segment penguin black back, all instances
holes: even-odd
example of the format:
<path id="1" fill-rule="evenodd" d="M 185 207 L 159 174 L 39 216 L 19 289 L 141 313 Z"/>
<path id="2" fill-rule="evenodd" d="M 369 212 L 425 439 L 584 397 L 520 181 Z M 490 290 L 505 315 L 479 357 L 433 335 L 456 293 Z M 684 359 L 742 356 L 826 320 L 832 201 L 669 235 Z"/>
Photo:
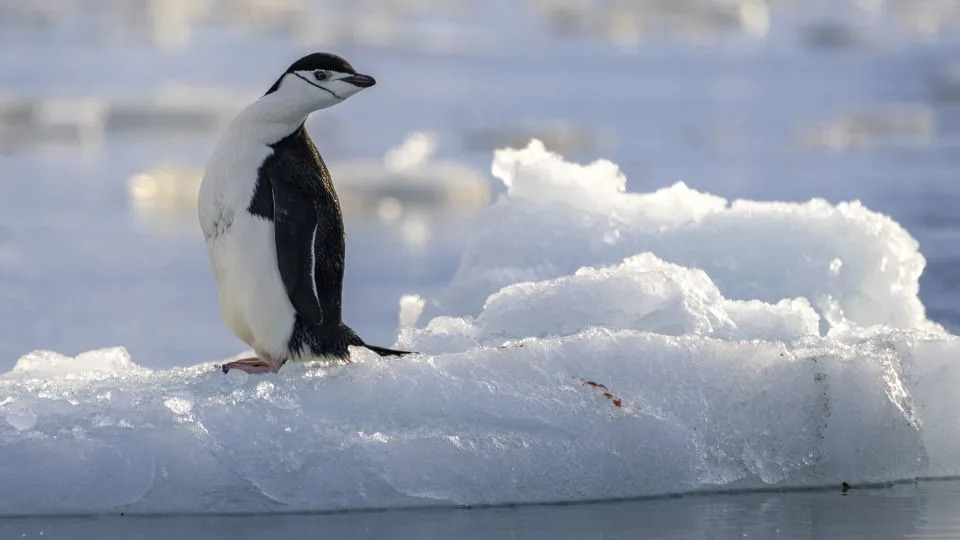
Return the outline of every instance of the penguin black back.
<path id="1" fill-rule="evenodd" d="M 248 211 L 252 215 L 273 221 L 277 211 L 275 204 L 278 191 L 293 191 L 316 217 L 315 232 L 312 239 L 312 274 L 306 287 L 300 287 L 294 294 L 307 295 L 303 302 L 309 302 L 314 297 L 319 301 L 320 321 L 319 325 L 306 314 L 298 311 L 289 343 L 290 350 L 299 356 L 308 348 L 313 355 L 347 358 L 349 345 L 365 346 L 382 356 L 407 354 L 406 352 L 368 345 L 350 328 L 342 322 L 342 289 L 345 260 L 345 242 L 342 212 L 329 170 L 302 124 L 296 131 L 271 146 L 273 154 L 266 159 L 258 172 L 257 184 Z M 276 234 L 278 262 L 281 268 L 294 266 L 296 261 L 279 260 L 288 257 L 294 257 L 302 247 L 288 236 Z"/>

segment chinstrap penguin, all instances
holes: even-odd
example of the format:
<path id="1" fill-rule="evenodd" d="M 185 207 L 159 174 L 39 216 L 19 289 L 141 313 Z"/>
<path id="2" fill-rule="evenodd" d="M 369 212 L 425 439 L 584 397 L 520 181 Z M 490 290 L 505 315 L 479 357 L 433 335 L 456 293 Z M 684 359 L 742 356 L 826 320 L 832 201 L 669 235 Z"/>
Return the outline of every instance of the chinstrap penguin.
<path id="1" fill-rule="evenodd" d="M 199 193 L 198 214 L 217 283 L 221 313 L 231 331 L 254 350 L 257 356 L 224 364 L 222 370 L 239 369 L 250 373 L 277 372 L 286 361 L 349 358 L 348 345 L 364 346 L 383 356 L 408 353 L 366 344 L 340 317 L 345 248 L 342 214 L 329 171 L 303 125 L 311 112 L 335 105 L 376 82 L 372 77 L 358 73 L 347 61 L 333 54 L 313 53 L 294 62 L 262 97 L 244 109 L 230 124 L 207 165 Z"/>

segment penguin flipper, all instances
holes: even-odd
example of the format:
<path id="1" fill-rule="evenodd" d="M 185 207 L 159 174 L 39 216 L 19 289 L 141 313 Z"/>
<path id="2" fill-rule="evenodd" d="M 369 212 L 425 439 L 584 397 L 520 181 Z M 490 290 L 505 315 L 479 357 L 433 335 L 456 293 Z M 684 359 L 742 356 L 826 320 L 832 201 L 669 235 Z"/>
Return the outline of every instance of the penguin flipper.
<path id="1" fill-rule="evenodd" d="M 275 239 L 278 268 L 287 294 L 296 312 L 314 325 L 319 325 L 323 320 L 323 312 L 316 285 L 316 258 L 315 247 L 319 224 L 318 209 L 308 192 L 293 182 L 272 181 Z"/>

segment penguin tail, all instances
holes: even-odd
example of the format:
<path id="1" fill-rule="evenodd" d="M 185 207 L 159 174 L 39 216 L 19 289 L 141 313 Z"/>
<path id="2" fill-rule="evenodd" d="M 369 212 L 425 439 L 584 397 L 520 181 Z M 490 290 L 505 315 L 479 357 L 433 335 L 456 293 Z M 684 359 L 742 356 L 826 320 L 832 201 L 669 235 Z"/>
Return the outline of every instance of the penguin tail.
<path id="1" fill-rule="evenodd" d="M 341 328 L 345 334 L 346 340 L 349 345 L 360 346 L 364 347 L 376 353 L 381 357 L 390 356 L 401 356 L 409 354 L 413 354 L 413 351 L 408 351 L 398 350 L 367 344 L 348 326 L 342 323 Z"/>
<path id="2" fill-rule="evenodd" d="M 398 350 L 382 347 L 366 344 L 362 345 L 372 351 L 376 353 L 381 357 L 388 356 L 401 356 L 414 353 L 412 351 L 408 351 Z"/>

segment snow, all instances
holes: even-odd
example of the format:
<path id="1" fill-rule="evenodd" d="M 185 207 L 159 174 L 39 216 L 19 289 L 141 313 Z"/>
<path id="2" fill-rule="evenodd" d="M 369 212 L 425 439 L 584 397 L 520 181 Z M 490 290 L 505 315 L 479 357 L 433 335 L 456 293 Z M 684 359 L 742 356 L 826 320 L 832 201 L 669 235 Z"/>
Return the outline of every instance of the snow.
<path id="1" fill-rule="evenodd" d="M 388 359 L 357 349 L 351 365 L 288 365 L 277 375 L 222 374 L 213 363 L 167 370 L 141 368 L 120 348 L 85 353 L 75 358 L 41 350 L 24 356 L 0 383 L 0 514 L 115 512 L 260 512 L 572 501 L 724 489 L 851 484 L 960 474 L 959 340 L 927 320 L 916 293 L 924 261 L 916 242 L 898 224 L 857 204 L 730 202 L 677 185 L 648 194 L 630 193 L 613 163 L 570 164 L 533 142 L 527 149 L 497 152 L 493 170 L 507 190 L 487 211 L 447 291 L 436 301 L 409 295 L 401 300 L 398 345 L 423 354 Z"/>
<path id="2" fill-rule="evenodd" d="M 900 328 L 933 329 L 918 298 L 919 278 L 925 263 L 916 241 L 897 223 L 854 202 L 832 205 L 821 199 L 801 204 L 777 202 L 733 201 L 695 191 L 681 183 L 647 194 L 625 192 L 626 179 L 614 164 L 601 160 L 585 166 L 564 162 L 535 142 L 523 150 L 500 150 L 494 155 L 493 174 L 507 186 L 507 196 L 494 204 L 465 254 L 462 265 L 433 314 L 477 315 L 488 296 L 511 284 L 570 275 L 583 266 L 613 265 L 637 253 L 651 252 L 665 261 L 705 271 L 728 299 L 757 300 L 774 303 L 786 298 L 806 298 L 834 326 L 850 322 L 863 326 L 882 324 Z"/>

